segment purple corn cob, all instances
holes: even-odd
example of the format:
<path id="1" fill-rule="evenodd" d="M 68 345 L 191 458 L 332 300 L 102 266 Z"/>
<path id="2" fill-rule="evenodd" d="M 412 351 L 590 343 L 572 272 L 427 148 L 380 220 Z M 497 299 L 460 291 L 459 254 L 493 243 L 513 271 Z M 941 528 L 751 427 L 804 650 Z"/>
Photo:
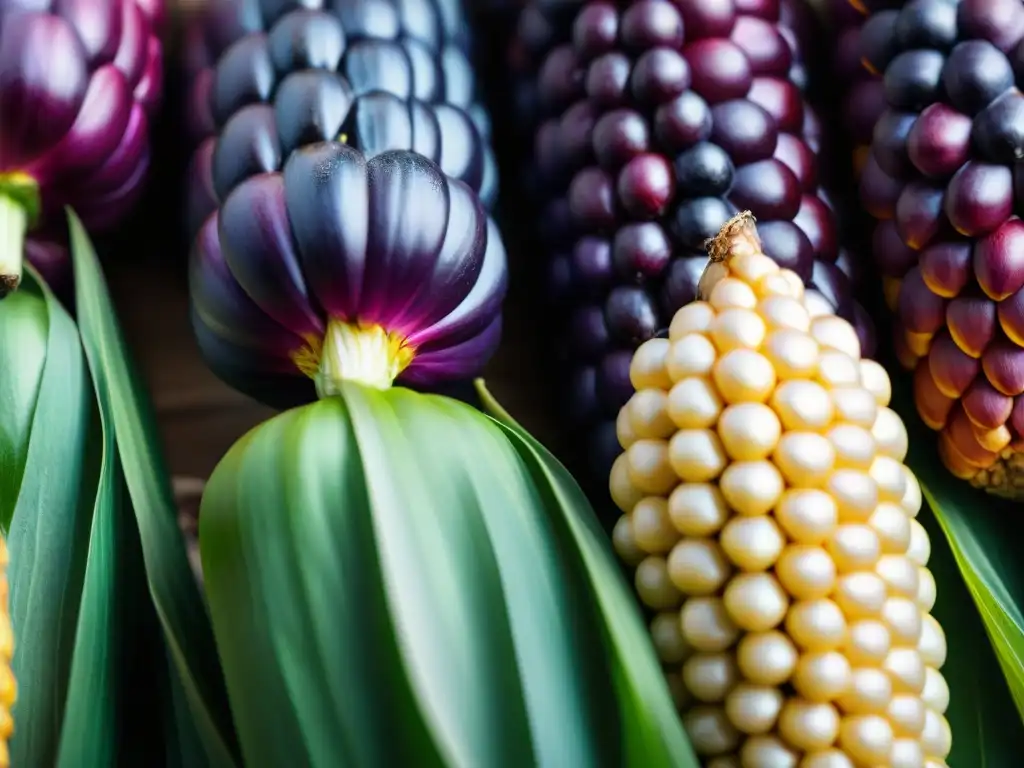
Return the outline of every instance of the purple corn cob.
<path id="1" fill-rule="evenodd" d="M 539 174 L 537 190 L 549 198 L 540 219 L 545 238 L 555 254 L 550 263 L 550 287 L 560 306 L 567 307 L 567 339 L 561 344 L 572 382 L 568 399 L 592 453 L 592 475 L 605 476 L 618 450 L 614 417 L 633 391 L 628 372 L 633 349 L 665 328 L 673 313 L 696 296 L 696 282 L 707 261 L 702 245 L 738 210 L 749 209 L 757 216 L 765 252 L 803 277 L 820 302 L 855 323 L 868 355 L 874 342 L 869 319 L 852 297 L 853 260 L 839 246 L 836 215 L 818 180 L 821 125 L 801 94 L 807 71 L 799 41 L 807 21 L 797 6 L 772 0 L 737 2 L 641 0 L 626 5 L 600 1 L 555 4 L 538 0 L 526 7 L 520 20 L 519 47 L 533 64 L 536 100 L 543 120 L 536 131 L 534 158 Z"/>
<path id="2" fill-rule="evenodd" d="M 69 0 L 64 2 L 0 0 L 0 171 L 0 297 L 18 286 L 24 255 L 51 280 L 60 280 L 67 263 L 62 207 L 71 205 L 90 231 L 103 231 L 118 222 L 140 196 L 150 159 L 149 126 L 160 100 L 163 76 L 162 47 L 159 35 L 164 21 L 163 0 Z"/>
<path id="3" fill-rule="evenodd" d="M 346 100 L 327 107 L 324 93 L 306 93 L 306 97 L 349 121 L 345 125 L 348 142 L 371 154 L 390 149 L 412 149 L 438 162 L 446 173 L 469 183 L 489 208 L 497 192 L 496 168 L 489 144 L 490 126 L 477 98 L 474 76 L 467 57 L 465 31 L 457 0 L 363 0 L 314 11 L 315 3 L 300 3 L 289 0 L 225 1 L 200 11 L 186 26 L 185 67 L 190 84 L 186 112 L 189 138 L 196 149 L 188 175 L 188 230 L 192 236 L 219 200 L 215 154 L 217 135 L 227 144 L 216 151 L 236 157 L 221 162 L 236 165 L 249 162 L 239 155 L 251 155 L 254 162 L 271 162 L 270 148 L 255 145 L 268 137 L 235 135 L 227 142 L 225 121 L 235 107 L 253 101 L 278 101 L 275 91 L 283 76 L 297 69 L 337 72 L 345 81 Z M 302 121 L 303 115 L 278 112 L 278 129 L 285 129 L 280 120 Z"/>
<path id="4" fill-rule="evenodd" d="M 1024 224 L 1020 217 L 1024 212 L 1024 92 L 1024 6 L 1017 0 L 913 0 L 905 3 L 869 3 L 872 14 L 862 29 L 861 46 L 868 65 L 882 74 L 887 108 L 874 127 L 871 157 L 861 181 L 862 200 L 878 221 L 874 239 L 876 260 L 888 283 L 887 298 L 895 311 L 896 346 L 901 362 L 914 372 L 915 403 L 924 423 L 939 433 L 940 456 L 953 474 L 998 495 L 1024 499 Z"/>

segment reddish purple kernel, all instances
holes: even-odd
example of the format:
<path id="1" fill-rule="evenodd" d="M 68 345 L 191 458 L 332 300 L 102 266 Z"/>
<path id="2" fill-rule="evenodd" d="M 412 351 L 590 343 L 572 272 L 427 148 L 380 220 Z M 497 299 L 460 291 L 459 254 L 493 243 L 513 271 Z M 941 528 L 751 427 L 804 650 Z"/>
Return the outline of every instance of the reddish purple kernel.
<path id="1" fill-rule="evenodd" d="M 1013 397 L 1024 393 L 1024 349 L 1012 343 L 1009 339 L 999 338 L 989 345 L 982 357 L 982 366 L 989 383 L 999 392 L 1006 396 Z"/>
<path id="2" fill-rule="evenodd" d="M 970 138 L 972 123 L 970 118 L 941 103 L 937 103 L 929 106 L 922 112 L 911 129 L 907 141 L 907 150 L 910 160 L 919 171 L 929 177 L 947 177 L 957 170 L 970 158 Z"/>
<path id="3" fill-rule="evenodd" d="M 618 176 L 617 189 L 619 200 L 625 210 L 637 219 L 649 219 L 663 214 L 674 193 L 674 177 L 673 170 L 664 156 L 657 154 L 641 154 L 631 160 L 623 167 Z"/>
<path id="4" fill-rule="evenodd" d="M 814 249 L 815 258 L 829 262 L 834 262 L 838 255 L 838 235 L 835 217 L 832 211 L 818 196 L 805 194 L 801 198 L 800 206 L 793 222 L 806 234 Z"/>
<path id="5" fill-rule="evenodd" d="M 788 133 L 779 133 L 776 148 L 773 156 L 785 164 L 796 176 L 803 192 L 813 192 L 817 184 L 817 157 L 804 142 L 798 137 Z"/>
<path id="6" fill-rule="evenodd" d="M 944 210 L 950 222 L 961 234 L 974 237 L 992 231 L 1011 215 L 1013 204 L 1013 187 L 1011 170 L 1006 167 L 970 161 L 955 174 L 947 187 Z"/>
<path id="7" fill-rule="evenodd" d="M 706 39 L 687 45 L 682 52 L 691 68 L 693 89 L 710 103 L 714 104 L 746 96 L 751 86 L 752 74 L 746 57 L 740 48 L 730 41 L 723 39 Z"/>
<path id="8" fill-rule="evenodd" d="M 889 175 L 880 167 L 872 151 L 862 170 L 859 187 L 860 199 L 866 211 L 875 218 L 883 220 L 890 219 L 895 215 L 896 205 L 903 188 L 902 182 Z"/>
<path id="9" fill-rule="evenodd" d="M 590 138 L 594 127 L 596 111 L 589 102 L 582 100 L 577 102 L 567 109 L 559 122 L 559 143 L 563 156 L 562 161 L 572 169 L 578 168 L 590 160 L 592 149 Z"/>
<path id="10" fill-rule="evenodd" d="M 604 0 L 596 0 L 588 3 L 577 16 L 573 26 L 573 46 L 581 61 L 588 61 L 599 55 L 612 49 L 615 45 L 618 34 L 619 22 L 618 14 L 613 4 Z"/>
<path id="11" fill-rule="evenodd" d="M 705 101 L 693 91 L 688 91 L 675 99 L 659 107 L 655 113 L 654 122 L 655 136 L 663 149 L 671 153 L 678 153 L 701 141 L 705 140 L 710 136 L 712 128 L 712 117 L 710 109 Z"/>
<path id="12" fill-rule="evenodd" d="M 683 2 L 675 1 L 682 14 L 687 37 L 690 40 L 728 37 L 735 21 L 736 9 L 733 0 L 687 0 Z"/>
<path id="13" fill-rule="evenodd" d="M 884 275 L 896 278 L 902 278 L 909 269 L 917 264 L 918 260 L 917 252 L 912 249 L 903 241 L 893 220 L 886 220 L 878 223 L 875 228 L 872 239 L 872 247 L 875 261 Z"/>
<path id="14" fill-rule="evenodd" d="M 621 40 L 626 47 L 634 51 L 640 51 L 659 46 L 665 46 L 675 48 L 681 47 L 684 41 L 684 29 L 682 19 L 677 9 L 667 0 L 637 0 L 623 12 L 621 23 Z"/>
<path id="15" fill-rule="evenodd" d="M 804 102 L 799 89 L 790 81 L 774 77 L 758 77 L 753 79 L 747 98 L 762 107 L 773 117 L 780 132 L 801 133 L 804 122 Z"/>
<path id="16" fill-rule="evenodd" d="M 582 75 L 575 53 L 570 46 L 564 45 L 552 50 L 545 60 L 538 75 L 538 88 L 542 101 L 550 110 L 555 111 L 574 101 L 581 95 Z"/>
<path id="17" fill-rule="evenodd" d="M 985 379 L 978 377 L 970 386 L 961 401 L 965 413 L 970 421 L 984 429 L 995 429 L 1004 425 L 1011 415 L 1014 400 L 999 392 Z"/>
<path id="18" fill-rule="evenodd" d="M 740 209 L 749 209 L 758 219 L 792 219 L 796 216 L 800 203 L 800 193 L 799 182 L 794 174 L 780 161 L 770 158 L 739 167 L 734 174 L 732 187 L 729 193 L 729 200 Z"/>
<path id="19" fill-rule="evenodd" d="M 1007 337 L 1020 346 L 1024 347 L 1024 288 L 998 304 L 998 318 L 1000 326 Z"/>
<path id="20" fill-rule="evenodd" d="M 952 298 L 958 295 L 972 277 L 972 256 L 970 243 L 959 241 L 934 243 L 921 252 L 919 261 L 922 277 L 932 292 L 945 298 Z"/>
<path id="21" fill-rule="evenodd" d="M 974 380 L 981 368 L 980 362 L 962 351 L 956 344 L 947 332 L 941 332 L 933 338 L 928 354 L 927 362 L 931 378 L 942 395 L 952 399 L 959 399 Z"/>
<path id="22" fill-rule="evenodd" d="M 898 230 L 905 243 L 914 250 L 919 250 L 931 242 L 940 231 L 943 221 L 943 203 L 944 189 L 921 181 L 913 181 L 904 188 L 898 199 L 896 207 L 896 221 Z"/>
<path id="23" fill-rule="evenodd" d="M 752 72 L 757 75 L 776 75 L 785 78 L 792 63 L 792 54 L 788 44 L 779 31 L 778 25 L 753 16 L 739 16 L 735 22 L 730 39 L 743 50 L 749 61 Z"/>
<path id="24" fill-rule="evenodd" d="M 569 204 L 574 220 L 582 227 L 594 230 L 614 225 L 615 219 L 614 196 L 612 179 L 606 172 L 596 166 L 584 169 L 575 175 L 569 187 Z"/>
<path id="25" fill-rule="evenodd" d="M 687 62 L 680 53 L 670 48 L 662 47 L 646 51 L 636 61 L 631 77 L 631 88 L 633 95 L 639 103 L 651 105 L 659 105 L 672 100 L 688 89 L 690 85 L 690 72 Z"/>
<path id="26" fill-rule="evenodd" d="M 963 0 L 958 9 L 958 19 L 961 35 L 965 38 L 981 39 L 986 40 L 1005 52 L 1014 47 L 1024 36 L 1024 7 L 1019 0 Z"/>
<path id="27" fill-rule="evenodd" d="M 912 333 L 929 335 L 934 334 L 945 325 L 946 301 L 929 290 L 922 277 L 919 268 L 914 267 L 906 273 L 900 286 L 898 302 L 898 317 L 904 328 Z"/>
<path id="28" fill-rule="evenodd" d="M 755 16 L 773 22 L 778 22 L 780 18 L 780 0 L 735 0 L 735 8 L 737 15 L 744 16 Z"/>
<path id="29" fill-rule="evenodd" d="M 599 163 L 607 169 L 617 169 L 634 157 L 648 150 L 649 140 L 647 121 L 636 111 L 625 109 L 618 109 L 604 114 L 597 122 L 592 133 L 593 150 Z"/>
<path id="30" fill-rule="evenodd" d="M 959 348 L 971 357 L 980 358 L 986 347 L 992 339 L 996 330 L 996 305 L 989 298 L 977 296 L 959 296 L 948 303 L 946 313 L 946 321 L 949 332 Z"/>
<path id="31" fill-rule="evenodd" d="M 1024 222 L 1015 217 L 1006 221 L 994 231 L 975 244 L 973 258 L 974 274 L 982 290 L 992 299 L 1000 301 L 1019 291 L 1024 285 Z"/>
<path id="32" fill-rule="evenodd" d="M 631 71 L 631 62 L 624 54 L 617 52 L 611 52 L 603 55 L 591 62 L 586 74 L 585 83 L 586 94 L 597 107 L 606 108 L 614 107 L 624 102 Z"/>

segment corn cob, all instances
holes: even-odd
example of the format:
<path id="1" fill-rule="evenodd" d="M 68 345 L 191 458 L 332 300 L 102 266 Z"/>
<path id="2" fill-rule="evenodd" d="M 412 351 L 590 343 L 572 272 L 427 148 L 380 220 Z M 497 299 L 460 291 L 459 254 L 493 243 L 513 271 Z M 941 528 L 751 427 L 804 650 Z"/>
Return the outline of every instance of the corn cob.
<path id="1" fill-rule="evenodd" d="M 713 766 L 828 766 L 943 766 L 950 749 L 950 731 L 944 716 L 949 692 L 939 670 L 945 658 L 945 634 L 930 615 L 936 585 L 927 567 L 930 540 L 915 517 L 921 505 L 920 487 L 903 462 L 908 439 L 900 418 L 888 408 L 890 381 L 878 363 L 861 358 L 858 338 L 850 324 L 808 301 L 801 279 L 764 255 L 749 213 L 729 221 L 708 249 L 712 260 L 701 281 L 701 299 L 675 313 L 667 339 L 651 339 L 637 350 L 629 370 L 636 392 L 618 416 L 618 433 L 624 452 L 615 461 L 608 485 L 623 513 L 613 533 L 616 551 L 635 571 L 636 593 L 655 614 L 650 629 L 695 749 Z"/>
<path id="2" fill-rule="evenodd" d="M 813 289 L 812 296 L 856 323 L 865 347 L 871 347 L 870 321 L 851 297 L 852 260 L 838 247 L 837 221 L 828 197 L 818 186 L 819 123 L 799 92 L 807 76 L 786 4 L 641 1 L 626 6 L 600 1 L 562 4 L 537 1 L 525 7 L 519 26 L 519 47 L 534 64 L 535 100 L 543 119 L 536 131 L 534 157 L 540 189 L 548 194 L 540 225 L 552 254 L 547 282 L 555 304 L 565 310 L 565 340 L 558 346 L 568 369 L 570 416 L 583 432 L 580 442 L 589 446 L 592 477 L 605 477 L 616 452 L 614 415 L 630 395 L 628 368 L 633 349 L 665 328 L 674 311 L 692 300 L 704 258 L 701 244 L 741 207 L 750 208 L 765 221 L 762 232 L 767 254 L 796 271 Z"/>
<path id="3" fill-rule="evenodd" d="M 861 181 L 862 198 L 879 222 L 875 236 L 875 258 L 886 279 L 886 298 L 896 315 L 895 343 L 902 365 L 914 371 L 914 398 L 923 422 L 938 432 L 942 459 L 953 474 L 1000 496 L 1024 498 L 1024 462 L 1019 453 L 1024 435 L 1024 370 L 1020 362 L 1024 357 L 1024 269 L 1019 255 L 1024 247 L 1024 225 L 1018 217 L 1023 193 L 1020 158 L 1024 156 L 1024 96 L 1018 88 L 1024 75 L 1024 7 L 1016 0 L 965 0 L 956 5 L 937 0 L 918 0 L 884 9 L 868 4 L 874 12 L 865 25 L 861 43 L 867 65 L 883 75 L 887 108 L 874 129 L 871 161 Z"/>
<path id="4" fill-rule="evenodd" d="M 12 0 L 0 0 L 0 104 L 4 105 L 0 141 L 0 298 L 18 285 L 25 256 L 56 287 L 70 270 L 63 208 L 70 204 L 91 231 L 107 230 L 122 219 L 141 194 L 150 159 L 149 128 L 160 100 L 163 80 L 161 32 L 164 20 L 163 0 L 88 0 L 76 3 L 23 3 Z M 56 56 L 59 50 L 60 66 L 45 66 L 40 63 Z"/>
<path id="5" fill-rule="evenodd" d="M 193 235 L 231 187 L 247 175 L 276 170 L 295 146 L 341 137 L 370 156 L 391 149 L 412 149 L 438 162 L 447 174 L 469 183 L 489 207 L 497 193 L 496 168 L 489 145 L 490 125 L 476 95 L 476 85 L 465 47 L 465 30 L 455 0 L 367 0 L 323 10 L 310 10 L 267 0 L 254 4 L 255 12 L 244 16 L 238 0 L 232 0 L 201 13 L 187 29 L 186 66 L 191 81 L 188 111 L 189 134 L 197 146 L 188 175 L 188 232 Z"/>
<path id="6" fill-rule="evenodd" d="M 10 762 L 8 744 L 13 734 L 14 727 L 12 715 L 12 710 L 17 698 L 17 685 L 11 667 L 14 650 L 14 635 L 9 612 L 8 583 L 6 574 L 8 562 L 8 554 L 5 537 L 0 536 L 0 768 L 9 768 Z"/>

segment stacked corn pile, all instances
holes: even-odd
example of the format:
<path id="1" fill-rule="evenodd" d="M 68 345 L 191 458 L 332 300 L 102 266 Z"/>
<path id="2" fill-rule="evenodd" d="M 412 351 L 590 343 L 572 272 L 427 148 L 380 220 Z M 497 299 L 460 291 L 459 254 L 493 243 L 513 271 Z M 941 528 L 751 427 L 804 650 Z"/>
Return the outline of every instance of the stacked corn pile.
<path id="1" fill-rule="evenodd" d="M 623 513 L 613 533 L 617 553 L 635 570 L 635 586 L 642 603 L 655 614 L 650 629 L 694 747 L 709 768 L 889 766 L 893 768 L 939 768 L 951 749 L 950 729 L 944 717 L 950 692 L 939 670 L 947 655 L 944 631 L 929 614 L 937 593 L 928 566 L 930 538 L 916 518 L 922 502 L 919 484 L 903 463 L 909 439 L 900 418 L 888 407 L 891 383 L 879 364 L 862 358 L 857 334 L 848 322 L 809 303 L 801 278 L 766 258 L 749 216 L 741 215 L 727 226 L 709 249 L 713 260 L 701 282 L 701 299 L 674 314 L 667 339 L 648 340 L 633 356 L 630 374 L 636 392 L 619 414 L 618 433 L 624 452 L 615 460 L 609 490 Z"/>
<path id="2" fill-rule="evenodd" d="M 531 2 L 520 17 L 518 46 L 531 65 L 538 119 L 534 155 L 538 195 L 545 199 L 540 221 L 550 253 L 548 287 L 557 307 L 565 312 L 558 324 L 570 415 L 590 453 L 590 469 L 595 477 L 605 476 L 617 451 L 614 416 L 630 396 L 629 365 L 634 349 L 666 328 L 674 311 L 692 300 L 704 262 L 703 245 L 739 209 L 749 209 L 758 217 L 766 254 L 796 273 L 811 288 L 808 299 L 851 320 L 869 350 L 870 322 L 852 297 L 850 260 L 839 247 L 836 216 L 818 181 L 819 125 L 800 92 L 807 73 L 794 28 L 798 15 L 775 3 L 670 2 L 666 0 L 639 0 L 627 6 L 604 1 L 559 3 Z"/>
<path id="3" fill-rule="evenodd" d="M 1024 77 L 1024 6 L 1017 0 L 915 0 L 890 9 L 876 10 L 863 29 L 861 44 L 866 63 L 883 75 L 887 108 L 874 127 L 871 157 L 861 181 L 862 198 L 879 221 L 875 237 L 875 258 L 886 279 L 887 299 L 897 315 L 895 341 L 901 362 L 914 372 L 915 403 L 923 420 L 940 434 L 940 449 L 945 464 L 956 475 L 997 494 L 1012 497 L 1024 496 L 1024 462 L 1019 453 L 1024 437 L 1024 265 L 1024 225 L 1018 217 L 1024 198 L 1020 160 L 1024 155 L 1024 96 L 1019 89 Z"/>

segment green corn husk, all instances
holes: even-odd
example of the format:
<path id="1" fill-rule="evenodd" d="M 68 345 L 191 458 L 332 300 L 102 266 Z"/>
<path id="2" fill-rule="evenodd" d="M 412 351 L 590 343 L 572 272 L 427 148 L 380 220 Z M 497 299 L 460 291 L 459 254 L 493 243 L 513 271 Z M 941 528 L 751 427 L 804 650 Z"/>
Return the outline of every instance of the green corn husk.
<path id="1" fill-rule="evenodd" d="M 455 768 L 643 766 L 673 768 L 697 766 L 640 616 L 590 507 L 563 467 L 513 423 L 500 423 L 455 400 L 397 389 L 380 391 L 343 383 L 340 395 L 278 415 L 238 440 L 208 481 L 200 512 L 199 536 L 207 594 L 245 766 L 448 766 Z"/>
<path id="2" fill-rule="evenodd" d="M 202 727 L 216 720 L 216 686 L 220 680 L 208 617 L 190 572 L 180 536 L 166 536 L 166 530 L 177 531 L 173 503 L 142 397 L 131 374 L 98 263 L 77 217 L 69 216 L 74 256 L 78 325 L 30 268 L 19 291 L 0 301 L 0 531 L 6 536 L 9 553 L 10 618 L 19 645 L 11 666 L 19 686 L 13 717 L 17 727 L 9 746 L 13 766 L 174 766 L 235 765 L 231 759 L 218 759 L 219 734 L 231 733 L 224 693 L 227 728 Z M 210 643 L 206 652 L 202 644 L 204 626 Z M 190 584 L 193 590 L 166 588 Z"/>

